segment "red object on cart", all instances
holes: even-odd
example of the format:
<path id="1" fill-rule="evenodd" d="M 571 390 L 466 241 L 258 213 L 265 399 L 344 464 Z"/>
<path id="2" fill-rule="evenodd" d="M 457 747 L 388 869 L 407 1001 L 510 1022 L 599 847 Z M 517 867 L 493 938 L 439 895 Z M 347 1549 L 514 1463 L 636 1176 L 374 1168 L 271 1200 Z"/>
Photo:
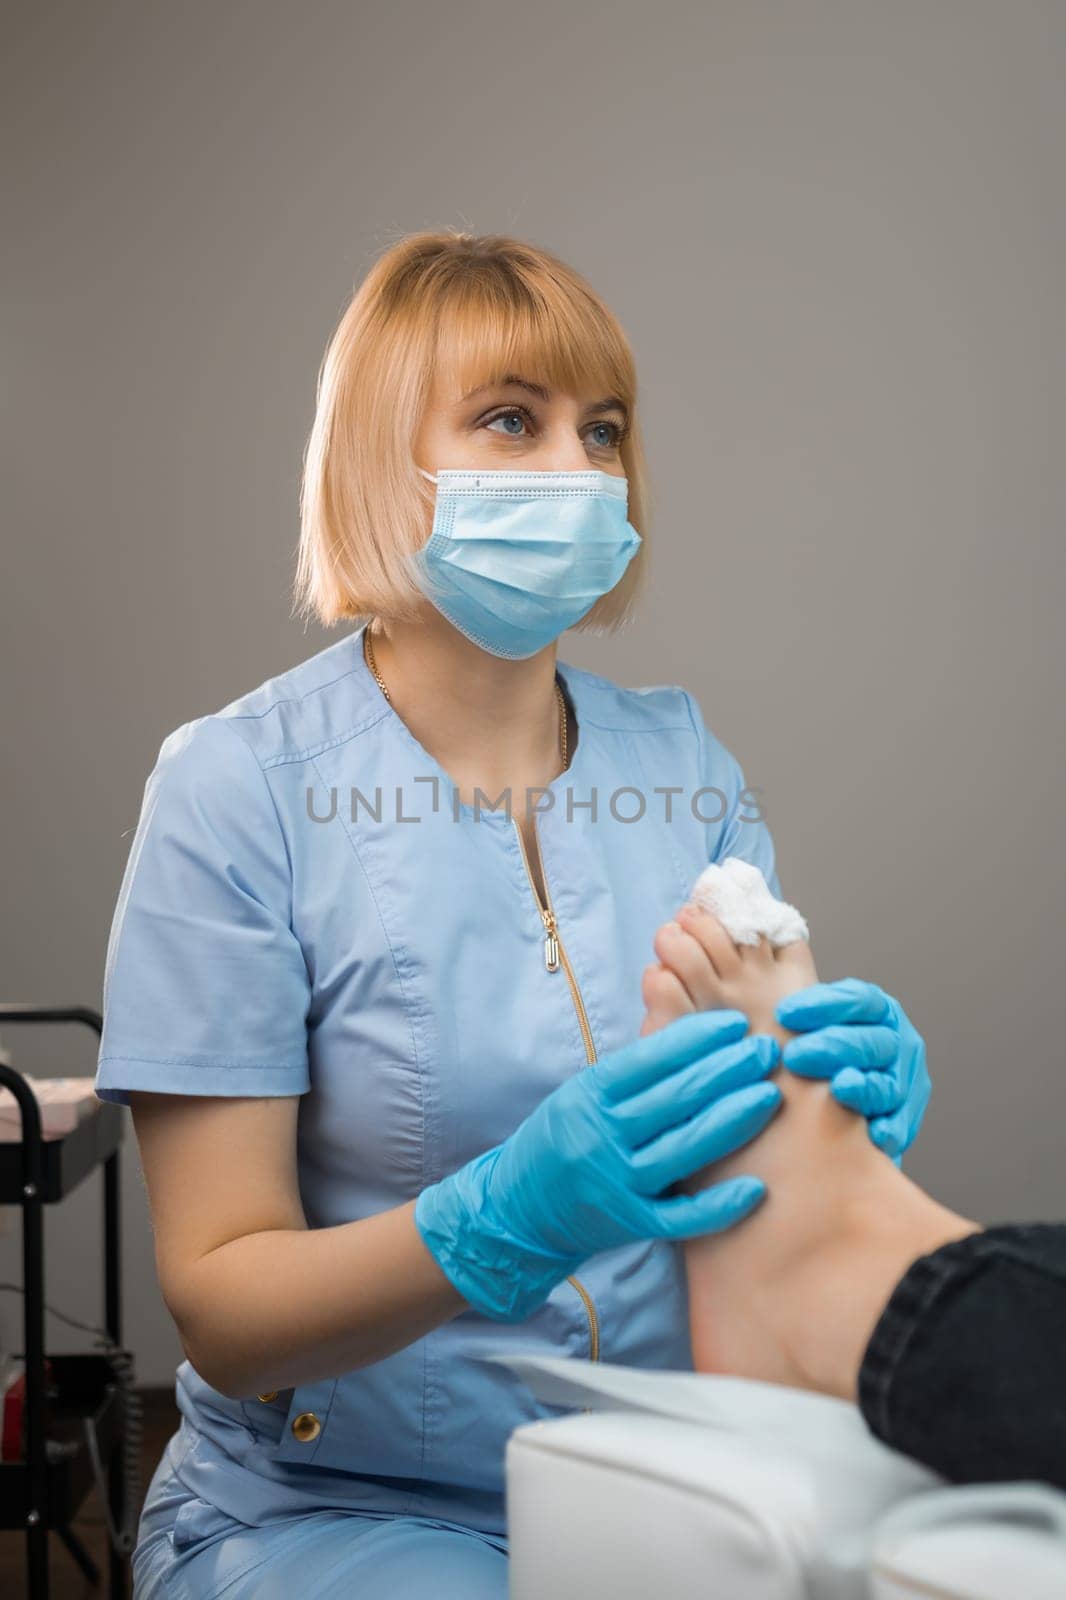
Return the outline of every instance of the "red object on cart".
<path id="1" fill-rule="evenodd" d="M 23 1362 L 11 1362 L 0 1381 L 4 1381 L 2 1421 L 0 1425 L 0 1459 L 4 1462 L 19 1462 L 25 1459 L 25 1433 L 24 1422 L 25 1400 L 25 1368 Z M 45 1358 L 44 1365 L 46 1390 L 51 1387 L 52 1372 L 50 1362 Z"/>

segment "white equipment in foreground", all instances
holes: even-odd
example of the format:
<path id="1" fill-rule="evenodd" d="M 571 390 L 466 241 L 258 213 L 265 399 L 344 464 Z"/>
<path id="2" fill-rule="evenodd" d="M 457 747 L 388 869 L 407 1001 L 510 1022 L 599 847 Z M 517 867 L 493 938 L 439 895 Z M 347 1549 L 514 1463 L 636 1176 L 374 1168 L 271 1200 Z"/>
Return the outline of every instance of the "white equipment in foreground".
<path id="1" fill-rule="evenodd" d="M 897 1600 L 1062 1600 L 1066 1593 L 1066 1496 L 1039 1484 L 953 1488 L 922 1466 L 888 1449 L 868 1432 L 857 1408 L 843 1401 L 746 1380 L 685 1373 L 659 1373 L 589 1362 L 516 1357 L 502 1358 L 546 1404 L 583 1408 L 585 1412 L 530 1424 L 513 1433 L 507 1449 L 507 1488 L 511 1559 L 510 1600 Z"/>

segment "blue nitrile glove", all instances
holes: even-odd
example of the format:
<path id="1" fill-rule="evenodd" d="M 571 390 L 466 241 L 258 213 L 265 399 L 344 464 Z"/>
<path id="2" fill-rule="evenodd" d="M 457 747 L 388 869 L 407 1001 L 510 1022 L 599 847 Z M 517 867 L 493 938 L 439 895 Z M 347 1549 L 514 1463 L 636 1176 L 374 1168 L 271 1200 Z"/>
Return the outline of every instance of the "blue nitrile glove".
<path id="1" fill-rule="evenodd" d="M 801 1035 L 785 1044 L 782 1055 L 783 1065 L 800 1076 L 831 1079 L 831 1092 L 839 1102 L 867 1118 L 870 1139 L 899 1165 L 902 1153 L 914 1141 L 932 1093 L 924 1043 L 897 1001 L 875 985 L 853 977 L 834 983 L 817 983 L 789 996 L 776 1005 L 776 1015 L 782 1026 Z"/>
<path id="2" fill-rule="evenodd" d="M 747 1036 L 748 1018 L 738 1011 L 689 1013 L 657 1032 L 639 1038 L 584 1069 L 552 1091 L 506 1140 L 422 1192 L 416 1201 L 415 1220 L 424 1241 L 451 1282 L 477 1311 L 505 1322 L 526 1317 L 590 1255 L 640 1239 L 680 1239 L 725 1229 L 747 1215 L 766 1193 L 762 1180 L 737 1176 L 691 1196 L 666 1196 L 672 1185 L 741 1147 L 763 1129 L 782 1102 L 779 1088 L 763 1079 L 780 1061 L 780 1048 L 772 1038 Z"/>

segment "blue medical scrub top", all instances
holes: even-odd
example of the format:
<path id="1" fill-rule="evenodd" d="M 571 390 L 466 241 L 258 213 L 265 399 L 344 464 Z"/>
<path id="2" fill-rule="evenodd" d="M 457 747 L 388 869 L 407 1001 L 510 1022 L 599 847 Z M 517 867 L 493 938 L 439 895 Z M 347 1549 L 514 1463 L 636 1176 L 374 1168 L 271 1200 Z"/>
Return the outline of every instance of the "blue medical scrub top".
<path id="1" fill-rule="evenodd" d="M 298 1182 L 309 1227 L 333 1226 L 395 1207 L 501 1140 L 561 1081 L 639 1034 L 642 978 L 657 927 L 674 914 L 705 864 L 735 854 L 755 863 L 779 895 L 771 837 L 736 760 L 707 728 L 693 695 L 678 686 L 627 688 L 558 660 L 578 729 L 570 768 L 532 798 L 550 906 L 540 906 L 517 827 L 527 800 L 524 791 L 469 807 L 383 695 L 364 658 L 362 626 L 308 660 L 167 736 L 148 780 L 108 942 L 97 1088 L 101 1098 L 127 1104 L 129 1089 L 199 1095 L 299 1096 Z M 503 1447 L 514 1427 L 554 1413 L 486 1354 L 506 1350 L 588 1358 L 649 1368 L 691 1369 L 681 1252 L 658 1240 L 595 1255 L 524 1322 L 503 1325 L 469 1310 L 376 1364 L 266 1396 L 234 1400 L 219 1393 L 185 1360 L 175 1384 L 186 1437 L 180 1477 L 197 1502 L 253 1525 L 323 1507 L 438 1517 L 494 1533 L 504 1530 Z M 560 951 L 552 960 L 551 913 Z"/>

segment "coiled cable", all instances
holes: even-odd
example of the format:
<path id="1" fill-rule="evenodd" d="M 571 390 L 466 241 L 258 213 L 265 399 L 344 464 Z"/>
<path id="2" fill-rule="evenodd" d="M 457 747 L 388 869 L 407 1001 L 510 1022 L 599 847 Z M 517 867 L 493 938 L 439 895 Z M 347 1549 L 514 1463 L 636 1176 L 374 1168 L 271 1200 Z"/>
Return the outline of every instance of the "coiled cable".
<path id="1" fill-rule="evenodd" d="M 123 1517 L 122 1527 L 116 1527 L 111 1510 L 105 1473 L 94 1420 L 91 1416 L 82 1419 L 95 1482 L 112 1545 L 117 1553 L 129 1556 L 136 1543 L 141 1500 L 141 1455 L 143 1436 L 143 1404 L 135 1388 L 133 1358 L 131 1353 L 117 1346 L 105 1330 L 72 1317 L 45 1302 L 45 1310 L 65 1323 L 79 1330 L 93 1334 L 95 1346 L 102 1351 L 109 1365 L 122 1410 L 123 1449 L 122 1453 Z M 0 1282 L 0 1291 L 25 1294 L 22 1285 Z"/>

